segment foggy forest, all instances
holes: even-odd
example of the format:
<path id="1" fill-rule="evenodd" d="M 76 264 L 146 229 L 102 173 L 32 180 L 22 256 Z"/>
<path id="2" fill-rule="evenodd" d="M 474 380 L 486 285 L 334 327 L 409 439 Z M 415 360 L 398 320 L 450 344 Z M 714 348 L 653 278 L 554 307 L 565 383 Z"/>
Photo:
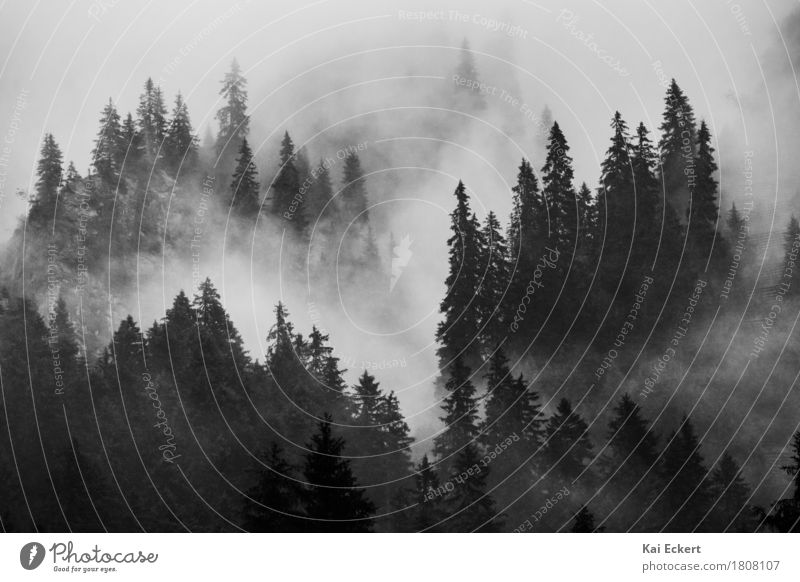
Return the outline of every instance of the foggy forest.
<path id="1" fill-rule="evenodd" d="M 659 97 L 644 104 L 659 115 L 650 119 L 615 108 L 613 91 L 606 94 L 605 140 L 593 161 L 570 146 L 581 139 L 562 103 L 517 99 L 512 80 L 499 87 L 485 48 L 464 34 L 425 69 L 422 48 L 391 55 L 409 75 L 439 75 L 437 89 L 386 90 L 398 100 L 366 99 L 354 117 L 328 116 L 304 93 L 293 114 L 266 130 L 261 118 L 271 79 L 255 79 L 253 54 L 234 53 L 213 69 L 216 106 L 199 124 L 191 113 L 196 91 L 165 91 L 164 70 L 134 78 L 138 97 L 132 105 L 104 94 L 88 144 L 47 129 L 38 141 L 31 186 L 16 192 L 24 207 L 0 250 L 0 525 L 9 532 L 800 532 L 800 353 L 796 328 L 800 315 L 800 181 L 781 187 L 781 198 L 766 202 L 752 176 L 756 152 L 736 153 L 733 169 L 704 101 L 666 68 L 658 71 Z M 800 65 L 799 11 L 785 25 Z M 353 86 L 337 86 L 333 71 L 324 89 L 345 103 Z M 72 151 L 90 160 L 85 168 L 71 161 Z"/>

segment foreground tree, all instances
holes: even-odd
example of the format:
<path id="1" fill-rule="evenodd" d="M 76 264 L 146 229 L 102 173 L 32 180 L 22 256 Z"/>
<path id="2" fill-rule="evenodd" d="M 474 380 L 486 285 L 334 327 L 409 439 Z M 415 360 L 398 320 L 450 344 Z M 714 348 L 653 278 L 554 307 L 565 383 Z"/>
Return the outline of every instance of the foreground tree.
<path id="1" fill-rule="evenodd" d="M 331 430 L 332 417 L 326 416 L 308 445 L 309 452 L 306 456 L 304 475 L 309 485 L 305 494 L 306 500 L 306 513 L 313 522 L 314 531 L 331 532 L 363 532 L 370 531 L 372 524 L 371 517 L 375 510 L 373 504 L 366 498 L 362 489 L 358 488 L 348 460 L 342 457 L 344 442 L 341 438 L 333 436 Z"/>

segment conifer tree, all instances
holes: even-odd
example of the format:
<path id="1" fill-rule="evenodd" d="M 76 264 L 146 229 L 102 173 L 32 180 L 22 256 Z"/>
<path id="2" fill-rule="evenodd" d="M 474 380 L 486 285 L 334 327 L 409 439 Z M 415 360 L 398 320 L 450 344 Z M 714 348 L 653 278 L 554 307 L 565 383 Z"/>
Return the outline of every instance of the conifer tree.
<path id="1" fill-rule="evenodd" d="M 665 531 L 678 532 L 686 532 L 693 531 L 701 525 L 702 518 L 708 510 L 710 499 L 709 483 L 707 479 L 707 471 L 703 464 L 703 460 L 699 452 L 699 443 L 690 419 L 684 417 L 680 427 L 669 438 L 662 459 L 661 476 L 663 483 L 659 505 Z"/>
<path id="2" fill-rule="evenodd" d="M 249 497 L 257 503 L 248 502 L 246 506 L 244 528 L 252 532 L 294 532 L 303 531 L 307 522 L 301 520 L 303 491 L 299 481 L 293 477 L 293 468 L 286 460 L 280 446 L 273 442 L 264 462 L 265 466 L 261 469 L 257 483 L 248 493 Z"/>
<path id="3" fill-rule="evenodd" d="M 448 393 L 443 402 L 442 406 L 445 416 L 440 418 L 445 426 L 444 431 L 437 435 L 434 440 L 434 452 L 444 467 L 448 467 L 454 463 L 456 453 L 467 444 L 476 440 L 479 436 L 478 417 L 476 391 L 470 379 L 471 371 L 463 362 L 461 357 L 457 356 L 448 370 L 450 375 L 446 383 Z"/>
<path id="4" fill-rule="evenodd" d="M 731 455 L 726 451 L 722 456 L 717 466 L 712 473 L 710 479 L 710 494 L 713 505 L 709 519 L 710 523 L 706 529 L 715 532 L 753 532 L 756 524 L 753 513 L 748 504 L 750 497 L 750 488 L 740 474 L 741 469 Z"/>
<path id="5" fill-rule="evenodd" d="M 607 481 L 604 487 L 604 501 L 613 512 L 611 516 L 619 530 L 628 529 L 633 520 L 641 515 L 641 508 L 647 506 L 655 495 L 659 484 L 656 468 L 656 463 L 658 458 L 657 439 L 649 427 L 646 419 L 642 417 L 641 408 L 626 392 L 614 408 L 613 415 L 608 427 L 608 442 L 605 455 L 600 464 L 607 477 Z"/>
<path id="6" fill-rule="evenodd" d="M 438 494 L 440 483 L 436 472 L 430 463 L 427 455 L 424 455 L 421 461 L 415 468 L 416 472 L 415 481 L 415 497 L 416 507 L 413 508 L 410 531 L 435 531 L 436 527 L 442 520 L 444 516 L 444 511 L 441 498 Z"/>
<path id="7" fill-rule="evenodd" d="M 519 167 L 516 184 L 512 189 L 513 193 L 512 210 L 507 234 L 509 259 L 508 263 L 510 283 L 506 296 L 505 317 L 506 322 L 513 322 L 515 313 L 526 294 L 531 275 L 535 270 L 535 266 L 547 243 L 548 229 L 548 212 L 540 192 L 537 179 L 529 162 L 524 157 Z M 526 325 L 517 327 L 516 331 L 522 338 L 517 345 L 527 345 L 526 341 L 535 334 L 535 323 L 530 325 L 530 316 L 526 312 Z M 536 312 L 537 304 L 531 303 L 529 311 Z"/>
<path id="8" fill-rule="evenodd" d="M 154 163 L 159 157 L 163 157 L 163 144 L 167 131 L 167 112 L 161 89 L 155 85 L 151 78 L 148 78 L 145 84 L 144 91 L 140 97 L 139 105 L 137 109 L 137 121 L 142 140 L 142 146 L 147 159 L 150 163 Z"/>
<path id="9" fill-rule="evenodd" d="M 581 416 L 573 410 L 571 405 L 566 398 L 562 398 L 557 405 L 556 413 L 548 421 L 545 428 L 545 440 L 544 458 L 546 469 L 551 470 L 551 474 L 559 475 L 565 479 L 574 480 L 582 473 L 586 460 L 591 458 L 592 452 L 592 446 L 588 434 L 588 426 Z"/>
<path id="10" fill-rule="evenodd" d="M 187 107 L 180 92 L 176 95 L 175 104 L 169 124 L 164 145 L 164 155 L 167 166 L 173 174 L 177 174 L 179 170 L 184 174 L 190 171 L 195 167 L 198 157 L 197 137 L 194 135 Z"/>
<path id="11" fill-rule="evenodd" d="M 554 122 L 550 132 L 545 163 L 541 171 L 543 188 L 542 192 L 549 211 L 550 225 L 549 240 L 559 251 L 567 256 L 571 256 L 577 241 L 578 221 L 576 203 L 576 195 L 573 184 L 574 172 L 568 146 L 566 139 L 557 122 Z"/>
<path id="12" fill-rule="evenodd" d="M 440 312 L 444 314 L 444 320 L 438 324 L 437 337 L 439 344 L 437 352 L 441 363 L 445 365 L 460 354 L 466 362 L 477 358 L 479 345 L 475 335 L 479 328 L 480 316 L 477 299 L 480 287 L 482 246 L 481 235 L 477 219 L 470 209 L 468 196 L 464 184 L 460 181 L 455 191 L 456 207 L 451 214 L 451 236 L 447 242 L 449 249 L 449 274 L 445 282 L 448 292 L 440 304 Z"/>
<path id="13" fill-rule="evenodd" d="M 503 522 L 496 514 L 494 499 L 486 492 L 489 473 L 488 466 L 482 468 L 480 462 L 481 457 L 476 443 L 470 442 L 458 452 L 450 472 L 450 476 L 455 485 L 454 491 L 447 496 L 447 505 L 448 511 L 452 517 L 447 521 L 445 526 L 449 530 L 457 532 L 494 532 L 498 531 Z"/>
<path id="14" fill-rule="evenodd" d="M 236 162 L 236 166 L 231 183 L 232 200 L 231 204 L 232 208 L 239 216 L 250 219 L 256 219 L 260 208 L 259 197 L 260 186 L 257 179 L 257 169 L 252 160 L 252 152 L 246 138 L 243 137 Z"/>
<path id="15" fill-rule="evenodd" d="M 328 532 L 361 532 L 370 531 L 375 507 L 365 496 L 364 491 L 358 487 L 351 470 L 349 461 L 343 457 L 344 441 L 339 437 L 333 437 L 331 429 L 331 417 L 326 415 L 325 419 L 319 423 L 318 432 L 312 436 L 311 441 L 307 446 L 309 450 L 305 461 L 304 476 L 309 485 L 305 495 L 305 505 L 306 513 L 313 521 L 315 531 Z"/>
<path id="16" fill-rule="evenodd" d="M 486 376 L 487 384 L 485 415 L 481 432 L 486 446 L 491 449 L 510 436 L 517 435 L 532 445 L 537 445 L 541 442 L 542 420 L 538 403 L 538 395 L 534 392 L 529 392 L 522 376 L 514 378 L 509 369 L 508 361 L 502 348 L 498 347 L 489 359 L 489 370 Z M 520 450 L 520 454 L 503 455 L 515 459 L 525 458 Z"/>
<path id="17" fill-rule="evenodd" d="M 482 280 L 476 301 L 476 305 L 481 329 L 481 343 L 485 353 L 504 340 L 508 332 L 508 327 L 503 310 L 505 294 L 509 283 L 508 252 L 505 239 L 501 233 L 500 225 L 494 213 L 490 211 L 486 218 L 482 233 L 481 240 L 483 244 L 481 261 L 482 269 Z"/>
<path id="18" fill-rule="evenodd" d="M 203 376 L 209 384 L 209 388 L 218 393 L 225 389 L 230 393 L 239 388 L 242 374 L 248 369 L 250 362 L 244 347 L 242 338 L 222 305 L 219 294 L 212 282 L 207 278 L 201 285 L 193 301 L 202 360 L 205 371 Z"/>
<path id="19" fill-rule="evenodd" d="M 631 251 L 632 233 L 636 218 L 634 210 L 634 179 L 630 154 L 627 127 L 619 112 L 615 112 L 611 125 L 614 131 L 610 146 L 602 163 L 601 187 L 603 202 L 600 207 L 601 227 L 605 229 L 605 249 L 608 256 L 607 265 L 613 269 L 613 274 L 617 277 L 621 276 Z"/>
<path id="20" fill-rule="evenodd" d="M 132 116 L 129 112 L 121 125 L 120 142 L 120 148 L 118 152 L 120 157 L 117 162 L 119 168 L 135 168 L 138 163 L 141 159 L 143 148 L 141 135 Z"/>
<path id="21" fill-rule="evenodd" d="M 597 230 L 598 226 L 598 210 L 591 192 L 588 186 L 583 182 L 580 187 L 577 194 L 577 202 L 579 218 L 579 242 L 586 255 L 586 251 L 592 249 L 597 240 L 598 236 Z"/>
<path id="22" fill-rule="evenodd" d="M 274 215 L 289 222 L 297 233 L 302 233 L 307 225 L 305 203 L 300 193 L 301 182 L 296 165 L 296 159 L 294 145 L 288 131 L 283 136 L 280 152 L 280 166 L 272 187 L 273 191 L 272 198 L 272 211 Z"/>
<path id="23" fill-rule="evenodd" d="M 97 174 L 107 185 L 116 185 L 120 168 L 122 141 L 122 129 L 120 123 L 120 117 L 111 99 L 104 108 L 100 120 L 100 129 L 95 140 L 95 146 L 92 152 L 92 163 Z"/>
<path id="24" fill-rule="evenodd" d="M 714 149 L 711 145 L 710 133 L 704 121 L 702 121 L 697 136 L 697 152 L 694 173 L 696 177 L 694 185 L 690 187 L 691 203 L 687 211 L 689 256 L 695 263 L 704 267 L 707 260 L 711 257 L 719 263 L 720 258 L 725 256 L 724 241 L 721 239 L 716 242 L 716 225 L 718 217 L 717 195 L 718 185 L 714 175 L 718 168 L 713 158 Z"/>
<path id="25" fill-rule="evenodd" d="M 594 516 L 589 510 L 587 506 L 583 506 L 575 516 L 572 529 L 572 533 L 593 533 L 603 531 L 604 528 L 596 528 L 595 523 Z"/>
<path id="26" fill-rule="evenodd" d="M 662 117 L 662 123 L 659 128 L 662 133 L 658 145 L 661 175 L 667 197 L 667 202 L 671 204 L 678 216 L 683 216 L 688 204 L 688 182 L 685 170 L 691 172 L 691 163 L 695 153 L 696 127 L 694 113 L 688 99 L 674 79 L 672 79 L 665 98 L 666 107 Z"/>
<path id="27" fill-rule="evenodd" d="M 224 77 L 220 94 L 225 103 L 216 114 L 216 118 L 219 124 L 219 129 L 216 142 L 216 146 L 218 155 L 225 151 L 235 152 L 239 150 L 239 140 L 246 138 L 249 132 L 249 117 L 247 113 L 247 82 L 241 73 L 241 69 L 238 63 L 234 58 L 230 70 Z"/>
<path id="28" fill-rule="evenodd" d="M 351 220 L 357 220 L 359 222 L 368 222 L 367 203 L 367 194 L 365 185 L 364 174 L 358 155 L 354 152 L 349 152 L 346 157 L 343 172 L 342 182 L 343 186 L 340 194 L 342 211 L 345 224 Z"/>
<path id="29" fill-rule="evenodd" d="M 40 152 L 40 157 L 37 164 L 37 181 L 35 187 L 35 195 L 30 208 L 28 219 L 35 226 L 52 226 L 55 214 L 58 190 L 62 177 L 62 152 L 51 134 L 46 134 Z"/>

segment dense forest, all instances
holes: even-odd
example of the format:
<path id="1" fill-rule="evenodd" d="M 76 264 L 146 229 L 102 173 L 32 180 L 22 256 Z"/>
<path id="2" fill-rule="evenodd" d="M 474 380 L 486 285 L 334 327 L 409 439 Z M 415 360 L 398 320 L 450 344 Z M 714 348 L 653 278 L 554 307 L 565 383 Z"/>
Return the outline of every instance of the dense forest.
<path id="1" fill-rule="evenodd" d="M 282 270 L 301 279 L 312 269 L 317 287 L 341 294 L 340 281 L 361 289 L 388 282 L 393 274 L 380 250 L 385 242 L 368 209 L 374 199 L 357 146 L 342 148 L 338 166 L 325 161 L 334 153 L 297 148 L 287 130 L 269 167 L 258 167 L 251 145 L 247 82 L 235 60 L 221 84 L 217 135 L 199 143 L 181 93 L 170 110 L 160 88 L 148 78 L 135 112 L 122 115 L 111 100 L 103 108 L 88 170 L 82 175 L 64 156 L 53 134 L 42 143 L 30 208 L 2 253 L 0 317 L 0 524 L 4 531 L 304 531 L 449 532 L 800 531 L 800 419 L 780 416 L 774 440 L 786 445 L 757 468 L 779 480 L 783 494 L 748 481 L 741 466 L 762 451 L 749 450 L 733 439 L 758 400 L 775 419 L 797 380 L 798 352 L 793 323 L 800 317 L 800 285 L 792 281 L 800 240 L 800 224 L 787 216 L 782 258 L 760 254 L 750 235 L 750 201 L 722 209 L 713 136 L 675 80 L 667 83 L 661 126 L 629 125 L 617 111 L 610 120 L 610 140 L 595 186 L 576 183 L 568 139 L 556 120 L 546 126 L 541 169 L 521 158 L 512 191 L 513 210 L 505 222 L 492 211 L 477 214 L 468 185 L 454 182 L 447 247 L 449 260 L 436 335 L 439 378 L 429 389 L 441 395 L 440 429 L 430 443 L 415 442 L 396 394 L 370 369 L 351 383 L 325 329 L 296 330 L 289 303 L 275 302 L 262 354 L 247 348 L 213 281 L 200 273 L 199 249 L 256 249 L 255 265 L 266 273 L 278 273 L 272 252 L 280 245 Z M 112 320 L 112 308 L 145 277 L 173 261 L 197 265 L 196 288 L 179 292 L 159 321 Z M 480 113 L 485 98 L 467 84 L 455 85 L 451 106 Z M 455 69 L 457 79 L 479 78 L 467 47 Z M 715 396 L 713 406 L 684 397 L 690 384 Z M 390 305 L 364 304 L 387 317 L 404 306 L 401 299 Z M 775 274 L 766 286 L 762 270 Z"/>

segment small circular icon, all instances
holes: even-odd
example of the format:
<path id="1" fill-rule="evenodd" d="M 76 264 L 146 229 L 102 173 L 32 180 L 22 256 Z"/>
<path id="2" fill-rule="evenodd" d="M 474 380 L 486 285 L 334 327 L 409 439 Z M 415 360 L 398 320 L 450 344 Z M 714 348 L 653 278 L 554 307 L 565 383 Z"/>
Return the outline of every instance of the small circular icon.
<path id="1" fill-rule="evenodd" d="M 20 562 L 23 568 L 27 570 L 33 570 L 40 566 L 45 557 L 45 549 L 42 544 L 35 542 L 30 542 L 23 546 L 20 552 Z"/>

